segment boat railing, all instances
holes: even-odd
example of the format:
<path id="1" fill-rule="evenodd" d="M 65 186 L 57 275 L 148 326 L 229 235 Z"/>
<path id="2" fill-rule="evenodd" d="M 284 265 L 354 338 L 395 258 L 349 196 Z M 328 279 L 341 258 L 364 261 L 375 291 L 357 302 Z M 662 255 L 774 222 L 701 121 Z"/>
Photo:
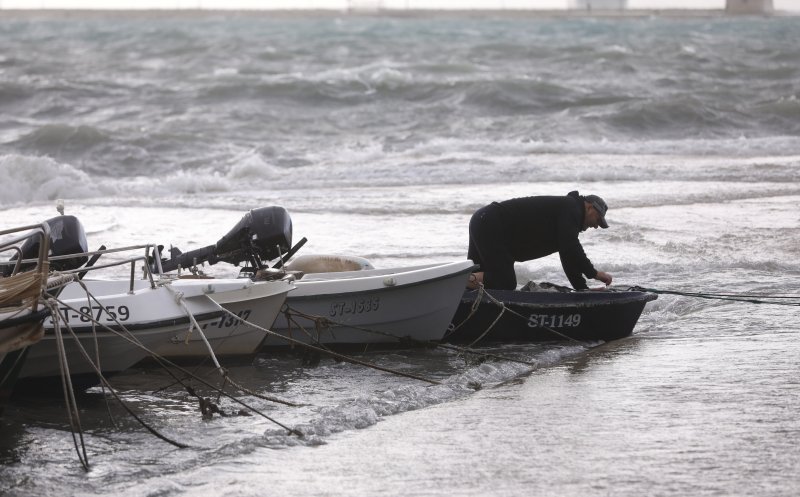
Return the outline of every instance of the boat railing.
<path id="1" fill-rule="evenodd" d="M 103 248 L 98 250 L 49 257 L 49 261 L 54 262 L 79 258 L 89 258 L 89 263 L 78 268 L 61 270 L 60 274 L 76 274 L 80 279 L 88 272 L 131 264 L 130 265 L 129 291 L 133 293 L 136 279 L 136 264 L 141 262 L 144 273 L 143 279 L 148 279 L 151 288 L 157 288 L 156 279 L 173 278 L 162 272 L 160 252 L 158 245 L 154 244 L 142 244 L 108 249 Z M 103 255 L 134 251 L 135 250 L 145 250 L 143 255 L 127 257 L 121 260 L 116 260 L 102 264 L 93 264 L 97 259 Z M 151 260 L 155 262 L 155 274 L 150 264 Z M 32 263 L 33 259 L 19 261 L 21 263 Z"/>
<path id="2" fill-rule="evenodd" d="M 27 232 L 0 241 L 0 253 L 12 252 L 16 255 L 15 259 L 5 265 L 14 265 L 8 276 L 0 276 L 0 307 L 15 306 L 21 308 L 30 307 L 32 313 L 36 312 L 40 303 L 40 298 L 46 290 L 49 270 L 50 230 L 49 225 L 45 223 L 30 225 L 0 231 L 0 237 L 22 232 Z M 21 243 L 38 237 L 38 256 L 34 259 L 23 260 Z M 30 270 L 26 270 L 24 265 L 35 264 Z"/>
<path id="3" fill-rule="evenodd" d="M 93 271 L 130 264 L 129 292 L 133 294 L 136 278 L 136 264 L 141 261 L 144 274 L 143 279 L 148 280 L 152 290 L 157 287 L 156 277 L 160 280 L 168 276 L 161 271 L 161 260 L 159 247 L 155 244 L 142 244 L 116 248 L 96 250 L 83 253 L 51 257 L 52 261 L 82 257 L 91 257 L 90 261 L 96 261 L 100 256 L 110 254 L 140 250 L 145 250 L 143 255 L 129 257 L 99 265 L 95 264 L 84 266 L 63 272 L 77 274 L 81 277 L 89 271 Z M 151 269 L 150 261 L 155 261 L 156 273 Z"/>

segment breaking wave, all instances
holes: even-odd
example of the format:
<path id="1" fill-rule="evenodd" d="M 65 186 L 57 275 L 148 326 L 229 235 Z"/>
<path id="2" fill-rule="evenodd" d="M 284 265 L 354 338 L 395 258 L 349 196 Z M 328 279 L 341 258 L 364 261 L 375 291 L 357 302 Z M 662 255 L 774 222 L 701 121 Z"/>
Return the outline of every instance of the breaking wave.
<path id="1" fill-rule="evenodd" d="M 63 164 L 45 157 L 30 157 L 15 155 L 0 156 L 0 174 L 4 179 L 5 184 L 10 187 L 3 188 L 0 194 L 0 205 L 22 204 L 64 198 L 84 198 L 105 195 L 111 193 L 93 181 L 89 175 L 82 171 L 67 164 Z"/>

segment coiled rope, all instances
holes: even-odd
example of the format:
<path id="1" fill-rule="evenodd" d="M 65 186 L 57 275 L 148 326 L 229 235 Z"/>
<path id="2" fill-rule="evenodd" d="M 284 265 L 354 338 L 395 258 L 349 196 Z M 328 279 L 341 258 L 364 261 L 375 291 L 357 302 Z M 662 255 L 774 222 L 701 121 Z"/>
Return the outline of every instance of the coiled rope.
<path id="1" fill-rule="evenodd" d="M 43 279 L 47 273 L 47 263 L 43 263 L 42 271 L 30 271 L 18 273 L 11 276 L 0 279 L 0 308 L 11 306 L 14 307 L 21 307 L 29 305 L 41 296 Z"/>

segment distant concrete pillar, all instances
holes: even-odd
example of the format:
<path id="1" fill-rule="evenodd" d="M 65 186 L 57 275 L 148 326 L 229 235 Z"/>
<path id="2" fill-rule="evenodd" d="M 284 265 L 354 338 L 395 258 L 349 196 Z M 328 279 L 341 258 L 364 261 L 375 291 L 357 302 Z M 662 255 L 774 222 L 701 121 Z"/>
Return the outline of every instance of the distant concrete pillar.
<path id="1" fill-rule="evenodd" d="M 726 12 L 733 14 L 762 14 L 771 13 L 773 10 L 773 0 L 726 0 Z"/>

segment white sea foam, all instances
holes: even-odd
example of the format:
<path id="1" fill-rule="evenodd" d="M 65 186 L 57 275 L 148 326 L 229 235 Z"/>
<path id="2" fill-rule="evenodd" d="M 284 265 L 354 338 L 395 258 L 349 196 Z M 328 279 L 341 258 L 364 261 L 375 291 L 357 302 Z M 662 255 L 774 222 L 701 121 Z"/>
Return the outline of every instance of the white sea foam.
<path id="1" fill-rule="evenodd" d="M 233 182 L 244 182 L 248 183 L 254 181 L 272 180 L 280 177 L 281 172 L 278 168 L 264 160 L 262 156 L 254 152 L 247 152 L 232 159 L 233 164 L 230 168 L 226 175 L 226 179 Z"/>
<path id="2" fill-rule="evenodd" d="M 332 435 L 345 431 L 365 428 L 376 424 L 383 417 L 444 403 L 469 395 L 477 389 L 490 387 L 512 379 L 536 369 L 557 364 L 567 358 L 585 352 L 589 346 L 583 345 L 563 345 L 538 351 L 526 360 L 537 365 L 533 366 L 508 361 L 496 360 L 485 362 L 447 378 L 438 385 L 425 385 L 417 382 L 353 398 L 332 406 L 320 408 L 314 418 L 297 424 L 294 428 L 304 434 L 303 439 L 287 434 L 285 430 L 271 428 L 265 432 L 262 443 L 272 447 L 323 444 Z"/>
<path id="3" fill-rule="evenodd" d="M 0 174 L 4 179 L 5 185 L 10 186 L 2 189 L 0 193 L 0 205 L 22 204 L 60 198 L 78 198 L 95 197 L 108 194 L 109 190 L 93 181 L 88 174 L 70 165 L 59 163 L 47 157 L 34 157 L 12 154 L 0 156 Z"/>

